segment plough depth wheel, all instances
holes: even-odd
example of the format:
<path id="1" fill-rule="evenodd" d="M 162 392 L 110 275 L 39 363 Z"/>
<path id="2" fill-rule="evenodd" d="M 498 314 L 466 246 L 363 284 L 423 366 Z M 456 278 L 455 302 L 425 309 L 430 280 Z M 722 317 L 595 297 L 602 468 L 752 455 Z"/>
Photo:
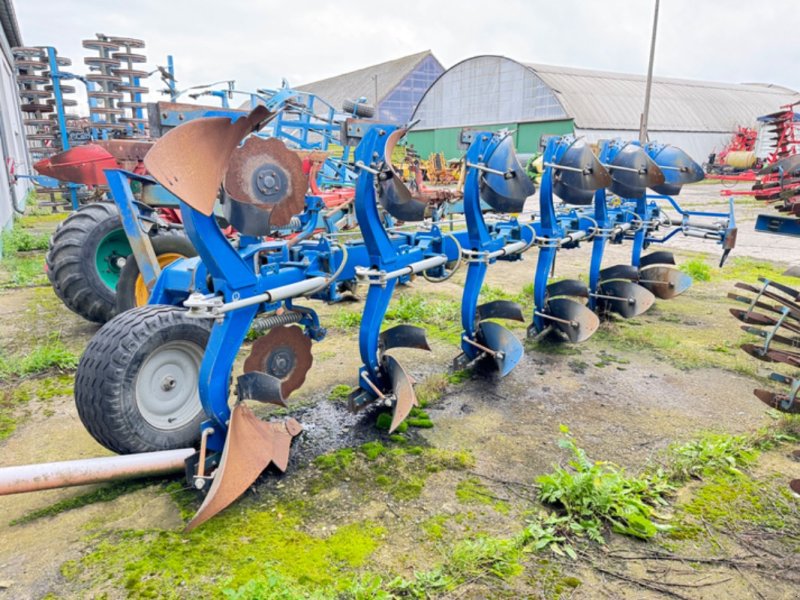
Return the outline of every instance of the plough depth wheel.
<path id="1" fill-rule="evenodd" d="M 79 363 L 75 384 L 75 398 L 79 415 L 86 428 L 97 441 L 112 451 L 123 454 L 189 447 L 196 443 L 200 435 L 200 424 L 205 418 L 198 391 L 199 370 L 212 325 L 208 320 L 189 318 L 185 310 L 169 306 L 153 305 L 131 309 L 115 317 L 101 328 L 89 343 Z"/>
<path id="2" fill-rule="evenodd" d="M 108 203 L 93 203 L 85 206 L 69 217 L 60 225 L 51 239 L 46 259 L 48 275 L 55 292 L 69 309 L 87 319 L 99 323 L 104 323 L 113 317 L 116 311 L 115 302 L 116 287 L 122 267 L 132 252 L 123 228 L 120 215 L 115 205 Z"/>

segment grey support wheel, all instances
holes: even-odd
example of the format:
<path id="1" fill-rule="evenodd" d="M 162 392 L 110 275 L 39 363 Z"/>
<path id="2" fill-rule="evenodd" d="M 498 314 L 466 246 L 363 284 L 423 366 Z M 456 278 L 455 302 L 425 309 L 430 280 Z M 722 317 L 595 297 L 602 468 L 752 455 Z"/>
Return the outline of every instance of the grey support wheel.
<path id="1" fill-rule="evenodd" d="M 122 454 L 191 447 L 199 440 L 201 422 L 206 418 L 201 405 L 198 390 L 199 370 L 212 325 L 208 320 L 190 318 L 183 309 L 161 305 L 134 308 L 118 315 L 101 328 L 89 343 L 80 361 L 75 382 L 75 399 L 80 418 L 91 435 L 106 448 Z"/>

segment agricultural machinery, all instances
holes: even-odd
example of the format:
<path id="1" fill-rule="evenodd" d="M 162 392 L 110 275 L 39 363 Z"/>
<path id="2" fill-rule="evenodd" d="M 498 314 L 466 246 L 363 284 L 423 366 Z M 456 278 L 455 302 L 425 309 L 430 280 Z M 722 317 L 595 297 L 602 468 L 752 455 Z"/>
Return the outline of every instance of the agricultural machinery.
<path id="1" fill-rule="evenodd" d="M 746 309 L 730 308 L 731 314 L 743 323 L 742 330 L 761 339 L 756 343 L 745 343 L 740 347 L 751 356 L 765 362 L 786 364 L 793 368 L 800 368 L 800 290 L 760 276 L 760 285 L 753 285 L 741 282 L 735 283 L 735 288 L 748 293 L 729 292 L 727 297 L 746 305 Z M 754 390 L 754 396 L 771 408 L 788 414 L 800 414 L 800 379 L 773 371 L 769 376 L 770 380 L 784 387 L 781 391 L 758 388 Z M 790 482 L 791 489 L 800 495 L 800 478 Z M 795 456 L 800 457 L 800 451 L 795 451 Z"/>
<path id="2" fill-rule="evenodd" d="M 362 363 L 349 404 L 354 411 L 374 406 L 392 409 L 390 431 L 396 430 L 417 403 L 412 377 L 391 351 L 400 348 L 429 349 L 423 329 L 407 323 L 380 331 L 398 282 L 418 274 L 435 283 L 450 278 L 462 260 L 468 264 L 462 299 L 459 366 L 479 363 L 503 376 L 513 371 L 524 351 L 520 339 L 496 320 L 525 321 L 521 307 L 505 300 L 478 304 L 485 273 L 499 260 L 518 261 L 525 252 L 538 247 L 530 336 L 552 335 L 572 341 L 586 340 L 610 312 L 633 318 L 659 297 L 670 298 L 684 291 L 689 282 L 675 269 L 672 255 L 658 252 L 642 257 L 642 250 L 679 232 L 706 237 L 731 247 L 735 232 L 731 215 L 684 213 L 676 223 L 666 218 L 646 189 L 675 194 L 682 185 L 698 179 L 698 167 L 676 148 L 616 142 L 604 146 L 598 159 L 583 140 L 553 138 L 545 154 L 539 217 L 528 221 L 507 215 L 521 212 L 534 187 L 516 158 L 511 137 L 476 131 L 467 138 L 463 198 L 409 189 L 392 164 L 392 151 L 407 130 L 397 126 L 350 119 L 344 124 L 343 141 L 355 145 L 355 211 L 361 238 L 346 240 L 317 228 L 324 201 L 312 192 L 300 156 L 277 139 L 248 135 L 276 116 L 261 105 L 248 114 L 199 118 L 165 133 L 144 156 L 146 175 L 113 168 L 104 174 L 119 206 L 133 204 L 133 189 L 145 196 L 173 198 L 198 257 L 181 258 L 164 267 L 153 288 L 149 305 L 124 311 L 107 322 L 89 343 L 77 371 L 75 393 L 80 418 L 97 442 L 124 456 L 0 470 L 0 493 L 11 493 L 187 469 L 191 484 L 207 495 L 188 528 L 194 528 L 236 500 L 270 464 L 286 471 L 291 444 L 304 427 L 292 417 L 262 421 L 246 404 L 247 400 L 282 406 L 302 384 L 312 363 L 311 346 L 327 334 L 315 311 L 301 299 L 334 301 L 340 288 L 357 281 L 368 287 L 357 342 Z M 558 250 L 576 247 L 583 241 L 593 241 L 591 284 L 576 280 L 548 282 Z M 633 242 L 632 264 L 601 268 L 606 243 Z M 222 186 L 231 225 L 241 231 L 236 246 L 226 237 L 213 213 Z M 447 204 L 460 207 L 465 227 L 446 231 L 428 216 L 448 214 Z M 261 334 L 252 344 L 241 374 L 234 374 L 234 364 L 249 331 Z M 272 234 L 288 226 L 297 231 L 293 237 L 276 238 Z M 710 216 L 715 222 L 703 225 L 690 220 Z M 556 194 L 570 205 L 556 207 Z M 232 381 L 236 401 L 228 403 Z"/>
<path id="3" fill-rule="evenodd" d="M 124 199 L 125 203 L 94 202 L 86 205 L 65 220 L 54 236 L 47 256 L 48 274 L 57 294 L 70 309 L 89 320 L 103 323 L 122 310 L 145 303 L 161 269 L 178 258 L 195 254 L 193 247 L 183 233 L 181 215 L 174 198 L 154 195 L 148 186 L 147 193 Z M 353 190 L 350 186 L 320 190 L 318 182 L 349 186 L 348 149 L 341 158 L 335 159 L 326 151 L 337 133 L 342 115 L 313 95 L 283 87 L 249 95 L 253 104 L 262 104 L 279 114 L 271 126 L 270 135 L 287 140 L 305 151 L 303 168 L 309 175 L 314 192 L 324 200 L 327 209 L 322 212 L 318 226 L 329 229 L 352 227 L 354 220 L 352 205 Z M 145 175 L 143 158 L 153 144 L 151 140 L 114 140 L 97 140 L 58 154 L 36 164 L 39 171 L 56 179 L 91 187 L 102 192 L 108 188 L 105 172 L 109 169 L 124 169 Z M 160 102 L 150 105 L 150 132 L 159 137 L 179 124 L 211 115 L 241 115 L 247 111 Z M 220 217 L 228 218 L 232 203 L 222 203 Z M 371 107 L 358 103 L 353 110 L 361 114 Z M 315 116 L 323 104 L 328 112 L 322 116 Z"/>

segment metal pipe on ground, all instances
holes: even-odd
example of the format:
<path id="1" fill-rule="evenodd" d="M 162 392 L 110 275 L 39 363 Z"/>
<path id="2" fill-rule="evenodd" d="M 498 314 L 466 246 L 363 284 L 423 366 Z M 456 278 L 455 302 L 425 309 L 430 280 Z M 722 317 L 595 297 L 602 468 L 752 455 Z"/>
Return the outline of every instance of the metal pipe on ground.
<path id="1" fill-rule="evenodd" d="M 185 460 L 196 452 L 192 447 L 182 449 L 56 462 L 31 465 L 24 465 L 0 468 L 0 495 L 6 495 L 74 486 L 100 483 L 139 478 L 161 476 L 184 471 Z"/>

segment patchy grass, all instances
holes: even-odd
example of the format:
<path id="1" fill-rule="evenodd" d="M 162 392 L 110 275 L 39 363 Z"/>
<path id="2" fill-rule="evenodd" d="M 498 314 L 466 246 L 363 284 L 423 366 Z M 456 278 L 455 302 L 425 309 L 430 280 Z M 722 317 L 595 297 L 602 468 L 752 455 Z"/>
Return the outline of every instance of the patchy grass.
<path id="1" fill-rule="evenodd" d="M 460 321 L 460 302 L 447 298 L 438 298 L 430 294 L 416 293 L 402 293 L 395 298 L 386 313 L 385 319 L 388 325 L 406 323 L 423 327 L 429 335 L 455 345 L 460 345 L 461 326 Z"/>
<path id="2" fill-rule="evenodd" d="M 743 281 L 756 285 L 759 277 L 764 277 L 777 282 L 792 285 L 797 285 L 797 278 L 783 275 L 785 267 L 777 265 L 772 262 L 762 261 L 747 257 L 734 257 L 721 269 L 715 269 L 713 272 L 714 279 Z"/>
<path id="3" fill-rule="evenodd" d="M 25 354 L 18 354 L 10 355 L 0 354 L 0 382 L 7 380 L 12 377 L 22 377 L 42 373 L 51 369 L 64 370 L 74 369 L 78 363 L 79 357 L 65 346 L 58 333 L 53 333 L 45 341 L 34 346 L 32 350 Z"/>
<path id="4" fill-rule="evenodd" d="M 0 441 L 9 437 L 16 429 L 20 422 L 25 420 L 26 416 L 25 408 L 34 400 L 41 401 L 48 401 L 55 397 L 62 396 L 72 396 L 73 378 L 69 376 L 57 376 L 43 379 L 29 379 L 19 382 L 13 389 L 7 388 L 0 392 Z M 46 416 L 49 409 L 43 411 Z"/>
<path id="5" fill-rule="evenodd" d="M 677 317 L 668 323 L 663 322 L 662 315 L 673 314 L 670 306 L 669 312 L 664 308 L 654 309 L 634 320 L 622 320 L 602 323 L 592 340 L 624 353 L 647 351 L 660 360 L 667 360 L 679 369 L 718 368 L 753 377 L 758 374 L 758 364 L 738 349 L 745 337 L 735 328 L 722 328 L 716 324 L 702 322 L 703 314 L 697 314 L 694 321 L 687 323 L 683 317 Z M 687 307 L 682 307 L 680 311 L 686 311 Z"/>
<path id="6" fill-rule="evenodd" d="M 563 437 L 559 441 L 559 446 L 569 451 L 571 458 L 567 468 L 559 466 L 550 473 L 537 477 L 536 481 L 539 486 L 540 499 L 545 503 L 559 507 L 568 519 L 568 530 L 575 536 L 587 538 L 600 543 L 604 543 L 603 527 L 608 524 L 615 532 L 643 539 L 652 538 L 663 526 L 659 523 L 657 507 L 666 504 L 664 497 L 674 489 L 661 478 L 646 475 L 640 476 L 630 475 L 613 463 L 590 460 L 583 449 L 579 448 L 567 428 L 562 426 Z"/>
<path id="7" fill-rule="evenodd" d="M 221 588 L 229 589 L 240 598 L 265 597 L 250 594 L 275 588 L 276 577 L 280 577 L 281 589 L 289 590 L 301 586 L 306 589 L 336 590 L 349 585 L 348 574 L 362 565 L 381 543 L 384 530 L 367 520 L 341 524 L 331 535 L 317 536 L 302 530 L 302 509 L 292 505 L 274 505 L 271 510 L 228 511 L 188 535 L 171 531 L 127 531 L 104 535 L 104 539 L 80 561 L 81 572 L 76 578 L 94 577 L 94 581 L 113 579 L 119 581 L 130 597 L 160 597 L 165 590 L 180 590 L 183 597 L 221 597 Z"/>
<path id="8" fill-rule="evenodd" d="M 330 391 L 328 395 L 328 399 L 333 402 L 339 403 L 343 403 L 348 401 L 350 395 L 353 390 L 353 387 L 344 384 L 340 384 L 333 387 Z"/>
<path id="9" fill-rule="evenodd" d="M 59 501 L 49 506 L 32 511 L 10 522 L 10 527 L 30 523 L 40 519 L 54 516 L 92 504 L 110 502 L 122 496 L 139 490 L 153 484 L 147 481 L 133 481 L 131 482 L 117 482 L 74 497 Z"/>
<path id="10" fill-rule="evenodd" d="M 45 285 L 50 285 L 44 269 L 44 254 L 38 254 L 21 256 L 12 254 L 3 257 L 3 259 L 0 263 L 0 289 L 7 289 L 19 287 L 27 287 Z"/>
<path id="11" fill-rule="evenodd" d="M 458 483 L 455 491 L 456 497 L 461 504 L 486 505 L 503 514 L 508 514 L 510 508 L 507 501 L 494 495 L 477 477 L 468 477 Z"/>
<path id="12" fill-rule="evenodd" d="M 679 269 L 691 276 L 694 281 L 709 282 L 712 276 L 710 266 L 703 258 L 693 258 L 681 264 Z"/>
<path id="13" fill-rule="evenodd" d="M 49 242 L 50 234 L 48 233 L 35 234 L 20 225 L 19 221 L 16 220 L 12 228 L 2 233 L 3 255 L 10 255 L 20 252 L 25 252 L 47 250 Z"/>
<path id="14" fill-rule="evenodd" d="M 361 321 L 361 312 L 352 312 L 341 307 L 332 317 L 332 326 L 338 329 L 345 330 L 354 329 L 360 327 Z"/>

